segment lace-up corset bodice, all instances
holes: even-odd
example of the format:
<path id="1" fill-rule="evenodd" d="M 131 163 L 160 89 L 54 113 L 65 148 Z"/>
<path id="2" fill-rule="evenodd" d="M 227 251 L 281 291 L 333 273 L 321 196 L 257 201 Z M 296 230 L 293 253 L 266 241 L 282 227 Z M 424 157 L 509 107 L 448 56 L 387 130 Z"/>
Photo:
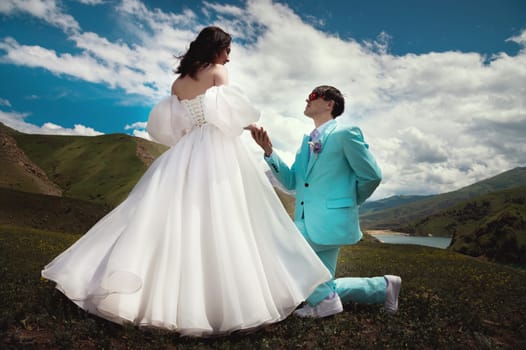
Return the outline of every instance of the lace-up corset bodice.
<path id="1" fill-rule="evenodd" d="M 200 127 L 206 124 L 208 122 L 205 120 L 203 104 L 204 95 L 200 95 L 190 100 L 183 100 L 179 101 L 185 106 L 188 111 L 193 124 L 197 127 Z"/>

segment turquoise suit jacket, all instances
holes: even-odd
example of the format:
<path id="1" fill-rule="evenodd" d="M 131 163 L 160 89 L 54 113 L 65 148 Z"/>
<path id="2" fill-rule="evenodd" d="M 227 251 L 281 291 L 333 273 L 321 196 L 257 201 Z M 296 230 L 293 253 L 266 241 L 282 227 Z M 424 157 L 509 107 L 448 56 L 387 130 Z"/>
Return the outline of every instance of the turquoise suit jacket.
<path id="1" fill-rule="evenodd" d="M 381 172 L 374 158 L 370 152 L 360 129 L 356 127 L 342 126 L 333 119 L 320 136 L 321 148 L 320 152 L 309 157 L 310 150 L 308 134 L 304 136 L 301 146 L 291 167 L 284 163 L 274 151 L 270 157 L 265 158 L 275 176 L 288 190 L 296 190 L 295 220 L 304 220 L 307 238 L 319 245 L 344 245 L 353 244 L 360 240 L 362 236 L 359 224 L 358 208 L 374 191 L 381 181 Z"/>

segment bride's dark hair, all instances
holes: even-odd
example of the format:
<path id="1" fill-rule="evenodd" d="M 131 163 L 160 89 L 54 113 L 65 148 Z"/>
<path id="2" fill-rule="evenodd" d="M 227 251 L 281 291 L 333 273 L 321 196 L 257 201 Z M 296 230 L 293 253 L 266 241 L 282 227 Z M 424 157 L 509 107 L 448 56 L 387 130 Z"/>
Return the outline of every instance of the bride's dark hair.
<path id="1" fill-rule="evenodd" d="M 201 31 L 195 40 L 191 42 L 188 50 L 183 56 L 175 56 L 181 60 L 179 65 L 175 73 L 180 73 L 182 78 L 187 75 L 193 78 L 195 78 L 197 72 L 201 69 L 213 64 L 216 58 L 218 57 L 222 50 L 229 47 L 231 42 L 231 36 L 220 28 L 215 26 L 209 26 L 201 30 Z"/>

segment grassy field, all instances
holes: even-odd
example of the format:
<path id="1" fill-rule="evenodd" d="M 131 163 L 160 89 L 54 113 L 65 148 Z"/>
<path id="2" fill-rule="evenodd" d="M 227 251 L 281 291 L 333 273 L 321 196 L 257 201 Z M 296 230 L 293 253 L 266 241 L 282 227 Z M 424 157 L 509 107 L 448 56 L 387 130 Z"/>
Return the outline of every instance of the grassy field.
<path id="1" fill-rule="evenodd" d="M 368 240 L 342 250 L 338 275 L 370 276 L 388 273 L 401 275 L 403 279 L 399 313 L 393 317 L 382 313 L 379 305 L 347 305 L 344 312 L 333 317 L 320 320 L 305 320 L 294 317 L 249 334 L 238 334 L 212 339 L 183 338 L 171 332 L 122 327 L 83 312 L 54 288 L 53 284 L 39 277 L 43 266 L 77 239 L 78 235 L 27 229 L 0 227 L 0 348 L 5 349 L 355 349 L 402 348 L 415 349 L 517 349 L 526 347 L 526 271 L 486 262 L 445 250 L 409 245 L 386 245 Z"/>
<path id="2" fill-rule="evenodd" d="M 98 220 L 111 210 L 111 207 L 77 199 L 17 191 L 4 188 L 0 188 L 0 225 L 31 228 L 54 231 L 54 232 L 81 233 L 87 232 Z"/>

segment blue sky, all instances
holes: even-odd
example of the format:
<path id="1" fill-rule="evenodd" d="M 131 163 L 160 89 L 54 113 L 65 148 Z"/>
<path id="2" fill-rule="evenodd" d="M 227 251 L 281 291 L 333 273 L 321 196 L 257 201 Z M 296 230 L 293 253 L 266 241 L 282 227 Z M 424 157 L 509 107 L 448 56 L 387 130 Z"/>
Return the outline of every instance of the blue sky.
<path id="1" fill-rule="evenodd" d="M 146 138 L 144 127 L 149 111 L 157 100 L 168 93 L 177 62 L 170 55 L 182 53 L 201 27 L 212 24 L 220 25 L 232 34 L 235 41 L 228 67 L 232 82 L 244 89 L 263 113 L 260 123 L 269 129 L 275 145 L 284 158 L 291 162 L 303 133 L 313 127 L 302 114 L 305 95 L 317 84 L 332 84 L 341 89 L 349 100 L 342 120 L 361 126 L 384 172 L 384 183 L 374 197 L 379 198 L 394 194 L 435 193 L 450 191 L 517 166 L 526 166 L 524 135 L 526 131 L 526 2 L 521 0 L 485 1 L 339 1 L 327 2 L 306 0 L 274 1 L 267 0 L 235 1 L 44 0 L 2 0 L 0 8 L 0 121 L 23 132 L 86 135 L 105 133 L 126 133 Z"/>

